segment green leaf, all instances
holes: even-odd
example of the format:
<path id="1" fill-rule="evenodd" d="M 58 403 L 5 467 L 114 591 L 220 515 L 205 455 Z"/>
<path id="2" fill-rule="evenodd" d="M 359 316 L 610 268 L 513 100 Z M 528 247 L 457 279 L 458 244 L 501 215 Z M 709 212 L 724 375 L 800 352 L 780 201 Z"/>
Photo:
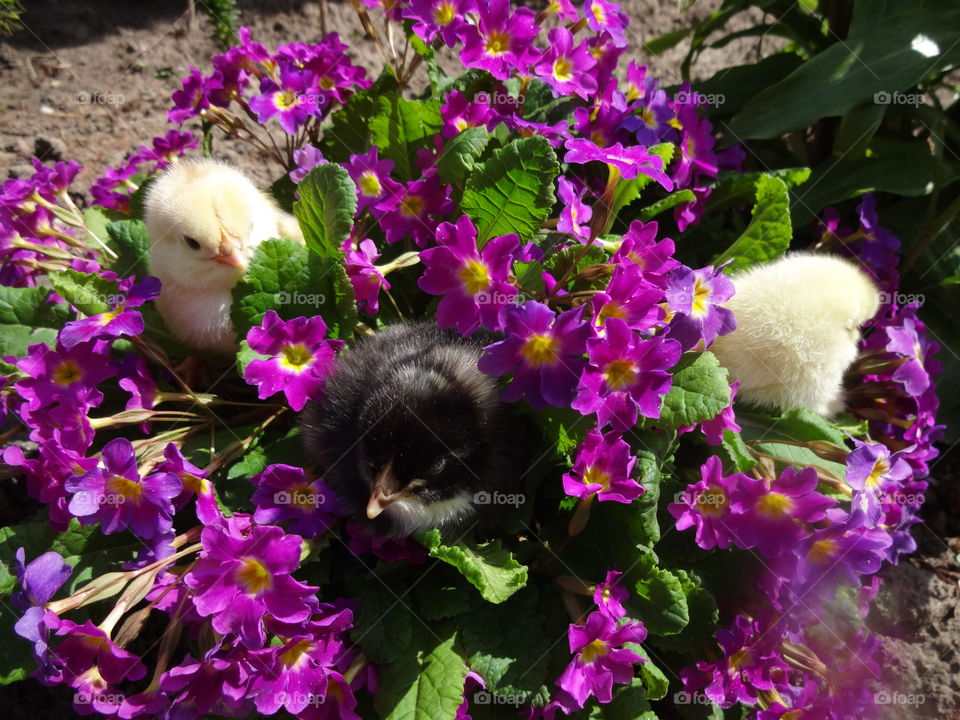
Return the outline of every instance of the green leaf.
<path id="1" fill-rule="evenodd" d="M 727 118 L 737 113 L 758 93 L 787 76 L 803 63 L 803 58 L 792 52 L 778 52 L 760 60 L 759 62 L 723 68 L 710 78 L 696 85 L 696 91 L 701 94 L 722 101 L 706 106 L 706 112 L 710 118 Z M 737 142 L 736 138 L 728 134 L 727 145 Z M 722 125 L 717 129 L 726 129 Z"/>
<path id="2" fill-rule="evenodd" d="M 685 597 L 689 621 L 680 633 L 666 636 L 660 634 L 652 638 L 656 647 L 677 652 L 688 652 L 690 647 L 699 647 L 712 642 L 719 618 L 719 614 L 716 602 L 710 592 L 703 588 L 699 578 L 691 573 L 678 568 L 673 571 L 680 582 Z"/>
<path id="3" fill-rule="evenodd" d="M 34 328 L 20 325 L 4 326 L 0 335 L 0 357 L 13 356 L 20 358 L 26 356 L 29 345 L 40 344 L 45 344 L 52 348 L 56 342 L 57 331 L 49 328 Z M 16 369 L 12 364 L 0 359 L 0 372 L 7 374 L 14 372 Z"/>
<path id="4" fill-rule="evenodd" d="M 380 156 L 394 161 L 396 174 L 403 180 L 414 180 L 419 174 L 415 167 L 416 150 L 433 146 L 433 137 L 438 134 L 441 126 L 440 105 L 438 101 L 425 101 L 407 100 L 395 94 L 376 97 L 377 109 L 376 114 L 368 120 L 372 142 L 379 148 Z"/>
<path id="5" fill-rule="evenodd" d="M 806 182 L 810 176 L 811 172 L 810 168 L 802 167 L 794 167 L 763 172 L 742 174 L 735 172 L 725 172 L 720 174 L 717 182 L 707 202 L 709 212 L 722 212 L 732 207 L 754 202 L 757 190 L 757 182 L 765 175 L 779 178 L 791 189 Z"/>
<path id="6" fill-rule="evenodd" d="M 750 453 L 748 447 L 740 434 L 729 429 L 724 429 L 721 447 L 726 456 L 728 461 L 733 467 L 735 472 L 748 472 L 756 465 L 756 461 Z"/>
<path id="7" fill-rule="evenodd" d="M 111 309 L 110 300 L 120 296 L 119 285 L 114 281 L 105 279 L 98 275 L 68 269 L 60 272 L 48 274 L 48 278 L 55 291 L 69 303 L 88 316 L 98 315 Z"/>
<path id="8" fill-rule="evenodd" d="M 664 398 L 659 420 L 649 420 L 646 424 L 662 427 L 678 427 L 692 425 L 715 417 L 726 407 L 730 405 L 731 392 L 727 378 L 727 370 L 721 367 L 716 357 L 710 352 L 697 353 L 689 352 L 684 354 L 672 371 L 673 379 L 671 390 Z"/>
<path id="9" fill-rule="evenodd" d="M 238 337 L 243 338 L 251 327 L 260 323 L 265 313 L 273 308 L 284 320 L 302 316 L 322 315 L 330 335 L 341 338 L 349 337 L 356 322 L 356 313 L 352 291 L 341 260 L 336 257 L 324 257 L 310 252 L 303 246 L 290 239 L 268 239 L 258 246 L 244 276 L 232 291 L 231 317 Z M 244 355 L 239 359 L 241 363 L 248 360 L 250 356 Z"/>
<path id="10" fill-rule="evenodd" d="M 689 622 L 689 613 L 686 596 L 679 578 L 671 571 L 654 566 L 648 569 L 647 576 L 637 581 L 635 588 L 636 596 L 631 598 L 630 603 L 635 611 L 632 615 L 642 619 L 649 632 L 656 635 L 669 635 L 679 633 Z"/>
<path id="11" fill-rule="evenodd" d="M 417 633 L 417 643 L 406 650 L 403 658 L 381 668 L 379 689 L 376 695 L 375 704 L 383 720 L 449 720 L 455 716 L 461 703 L 465 679 L 468 669 L 466 664 L 455 648 L 456 632 L 451 623 L 435 625 L 430 631 L 423 629 Z"/>
<path id="12" fill-rule="evenodd" d="M 117 253 L 117 257 L 111 265 L 111 269 L 121 277 L 135 276 L 140 277 L 149 275 L 148 259 L 152 242 L 144 222 L 140 220 L 124 220 L 110 223 L 105 227 L 110 240 L 109 246 Z"/>
<path id="13" fill-rule="evenodd" d="M 302 229 L 307 245 L 312 251 L 325 258 L 342 259 L 341 246 L 351 231 L 357 207 L 356 187 L 345 168 L 336 163 L 325 163 L 314 167 L 298 185 L 299 199 L 294 204 L 294 214 Z"/>
<path id="14" fill-rule="evenodd" d="M 72 319 L 72 313 L 65 303 L 52 304 L 47 302 L 50 292 L 49 288 L 39 287 L 29 287 L 19 288 L 0 286 L 0 324 L 7 326 L 19 325 L 31 328 L 49 328 L 60 329 L 64 323 Z"/>
<path id="15" fill-rule="evenodd" d="M 529 138 L 517 140 L 498 150 L 471 173 L 464 190 L 461 206 L 478 228 L 478 245 L 482 246 L 492 237 L 515 233 L 524 241 L 532 239 L 550 214 L 555 201 L 553 186 L 560 169 L 556 156 L 548 141 L 539 135 Z"/>
<path id="16" fill-rule="evenodd" d="M 554 638 L 552 632 L 548 632 L 540 595 L 534 587 L 527 587 L 502 605 L 485 604 L 472 609 L 456 621 L 461 632 L 461 640 L 470 668 L 480 674 L 487 690 L 500 696 L 509 695 L 526 699 L 536 695 L 547 680 L 549 659 L 547 650 Z M 522 632 L 511 631 L 522 628 Z"/>
<path id="17" fill-rule="evenodd" d="M 417 606 L 420 616 L 429 622 L 459 615 L 468 609 L 476 594 L 451 570 L 449 571 L 459 582 L 452 581 L 438 570 L 434 570 L 417 584 L 414 591 L 417 599 Z"/>
<path id="18" fill-rule="evenodd" d="M 588 720 L 657 720 L 657 715 L 651 708 L 642 682 L 635 678 L 630 685 L 616 686 L 611 703 L 597 704 L 591 708 Z M 642 655 L 639 644 L 629 643 L 624 647 Z M 649 663 L 642 663 L 637 666 L 642 670 Z"/>
<path id="19" fill-rule="evenodd" d="M 485 127 L 469 127 L 447 141 L 437 162 L 437 166 L 441 180 L 447 184 L 461 186 L 474 169 L 479 158 L 487 146 L 492 137 Z"/>
<path id="20" fill-rule="evenodd" d="M 397 81 L 390 69 L 384 69 L 372 86 L 355 94 L 347 100 L 344 106 L 330 115 L 330 126 L 325 129 L 321 145 L 324 156 L 328 161 L 343 163 L 348 162 L 350 155 L 364 153 L 370 146 L 370 134 L 369 121 L 377 111 L 377 98 L 385 93 L 396 93 L 398 88 Z"/>
<path id="21" fill-rule="evenodd" d="M 397 599 L 387 582 L 375 576 L 347 581 L 350 596 L 360 601 L 351 630 L 351 637 L 375 663 L 389 663 L 399 660 L 408 652 L 415 632 L 415 624 L 418 628 L 420 623 L 409 610 L 406 601 Z"/>
<path id="22" fill-rule="evenodd" d="M 500 603 L 504 601 L 527 583 L 527 567 L 517 562 L 512 553 L 503 548 L 499 539 L 472 545 L 462 542 L 452 546 L 442 544 L 439 531 L 431 530 L 424 535 L 422 541 L 429 551 L 430 555 L 451 565 L 461 572 L 467 580 L 479 590 L 483 598 L 489 602 Z"/>
<path id="23" fill-rule="evenodd" d="M 834 140 L 833 152 L 836 157 L 841 157 L 848 154 L 855 158 L 863 156 L 880 125 L 884 117 L 887 105 L 872 103 L 851 109 L 842 118 Z"/>
<path id="24" fill-rule="evenodd" d="M 694 202 L 696 197 L 692 190 L 684 189 L 670 194 L 658 201 L 644 208 L 638 215 L 638 219 L 645 222 L 650 220 L 658 215 L 679 205 L 690 202 Z"/>
<path id="25" fill-rule="evenodd" d="M 769 175 L 763 175 L 758 179 L 756 187 L 756 201 L 753 208 L 751 221 L 739 238 L 723 253 L 712 262 L 715 266 L 732 259 L 730 270 L 742 270 L 754 264 L 765 262 L 780 256 L 788 250 L 793 234 L 791 222 L 789 192 L 785 183 L 779 178 Z"/>
<path id="26" fill-rule="evenodd" d="M 674 47 L 682 41 L 693 31 L 693 27 L 689 27 L 669 32 L 647 41 L 642 44 L 642 50 L 649 55 L 659 55 L 668 50 Z"/>
<path id="27" fill-rule="evenodd" d="M 731 134 L 740 140 L 774 138 L 792 130 L 809 126 L 821 118 L 842 115 L 854 107 L 875 100 L 875 94 L 902 91 L 960 61 L 960 11 L 934 12 L 918 7 L 879 23 L 872 23 L 870 29 L 844 42 L 835 43 L 805 62 L 788 76 L 754 96 L 730 122 Z M 914 47 L 918 36 L 927 37 L 926 47 L 936 48 L 933 54 Z M 884 97 L 877 95 L 877 101 L 882 102 Z"/>
<path id="28" fill-rule="evenodd" d="M 654 663 L 649 654 L 643 646 L 637 644 L 630 643 L 625 646 L 647 660 L 639 666 L 641 678 L 645 687 L 644 696 L 652 700 L 658 700 L 666 696 L 669 689 L 669 680 L 661 669 Z"/>

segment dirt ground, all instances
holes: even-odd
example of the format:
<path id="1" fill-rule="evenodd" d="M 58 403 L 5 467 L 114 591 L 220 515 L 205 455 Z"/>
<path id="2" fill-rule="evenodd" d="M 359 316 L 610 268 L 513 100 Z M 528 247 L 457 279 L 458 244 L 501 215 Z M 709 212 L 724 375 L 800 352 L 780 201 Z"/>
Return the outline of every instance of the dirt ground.
<path id="1" fill-rule="evenodd" d="M 190 2 L 95 0 L 60 1 L 26 0 L 25 28 L 0 43 L 0 179 L 31 174 L 30 157 L 79 160 L 86 168 L 74 187 L 85 188 L 105 167 L 116 166 L 139 145 L 166 131 L 170 95 L 191 65 L 206 72 L 210 55 L 218 51 L 202 12 L 191 13 Z M 925 507 L 925 523 L 916 528 L 920 552 L 882 573 L 885 581 L 870 623 L 887 638 L 887 646 L 900 662 L 901 692 L 924 697 L 919 706 L 891 707 L 890 717 L 960 719 L 960 618 L 957 614 L 960 541 L 960 450 L 953 450 L 933 468 L 935 486 Z M 686 42 L 658 57 L 645 57 L 639 50 L 642 42 L 693 23 L 720 5 L 719 0 L 700 0 L 684 13 L 677 11 L 677 0 L 625 0 L 622 7 L 632 18 L 630 34 L 637 62 L 646 62 L 665 85 L 679 82 L 679 64 L 688 47 Z M 240 0 L 241 21 L 253 29 L 254 38 L 270 47 L 283 42 L 317 40 L 323 33 L 321 5 L 315 2 Z M 67 717 L 71 714 L 65 692 L 51 698 L 34 683 L 0 689 L 0 703 L 6 720 L 37 717 L 38 703 L 45 707 L 44 717 Z M 383 63 L 374 45 L 364 39 L 349 2 L 328 2 L 327 30 L 336 30 L 353 48 L 354 60 L 375 76 Z M 705 79 L 723 67 L 748 62 L 759 54 L 755 40 L 744 39 L 705 53 L 694 67 L 694 78 Z M 267 184 L 278 172 L 246 145 L 220 137 L 215 151 Z"/>

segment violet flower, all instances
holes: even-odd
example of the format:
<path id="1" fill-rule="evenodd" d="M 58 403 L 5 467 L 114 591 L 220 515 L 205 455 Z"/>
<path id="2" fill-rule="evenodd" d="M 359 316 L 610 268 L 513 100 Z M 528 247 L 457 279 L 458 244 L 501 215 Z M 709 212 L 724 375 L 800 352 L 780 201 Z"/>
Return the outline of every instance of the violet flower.
<path id="1" fill-rule="evenodd" d="M 644 488 L 635 480 L 630 477 L 637 459 L 632 454 L 630 447 L 616 431 L 609 431 L 605 435 L 595 428 L 589 431 L 578 449 L 575 463 L 569 472 L 562 477 L 565 492 L 569 495 L 583 499 L 595 494 L 600 501 L 612 501 L 628 504 L 644 493 Z"/>

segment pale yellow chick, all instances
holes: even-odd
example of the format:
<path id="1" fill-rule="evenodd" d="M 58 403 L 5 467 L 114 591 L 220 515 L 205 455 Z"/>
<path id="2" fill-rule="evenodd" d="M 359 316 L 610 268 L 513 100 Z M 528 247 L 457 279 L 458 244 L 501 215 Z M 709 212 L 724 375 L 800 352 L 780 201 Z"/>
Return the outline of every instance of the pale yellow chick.
<path id="1" fill-rule="evenodd" d="M 824 415 L 831 415 L 843 409 L 842 386 L 843 374 L 856 358 L 860 327 L 877 312 L 880 302 L 878 289 L 863 271 L 850 262 L 835 256 L 793 253 L 770 263 L 754 267 L 731 277 L 737 293 L 725 305 L 735 313 L 738 328 L 732 333 L 719 337 L 710 348 L 729 372 L 730 380 L 741 382 L 736 398 L 760 406 L 784 409 L 805 408 Z"/>
<path id="2" fill-rule="evenodd" d="M 230 318 L 231 290 L 242 277 L 257 246 L 264 240 L 275 237 L 287 237 L 303 243 L 303 237 L 295 218 L 279 209 L 274 201 L 262 192 L 240 171 L 225 163 L 205 159 L 181 162 L 164 172 L 150 187 L 145 202 L 145 219 L 152 241 L 149 264 L 151 273 L 160 279 L 162 287 L 157 306 L 169 329 L 184 343 L 199 350 L 228 353 L 236 350 L 237 342 Z"/>

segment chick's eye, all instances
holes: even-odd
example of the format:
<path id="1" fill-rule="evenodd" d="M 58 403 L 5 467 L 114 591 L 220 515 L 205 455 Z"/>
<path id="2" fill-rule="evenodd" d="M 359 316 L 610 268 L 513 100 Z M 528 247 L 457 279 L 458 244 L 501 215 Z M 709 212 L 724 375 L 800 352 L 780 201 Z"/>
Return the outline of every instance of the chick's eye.
<path id="1" fill-rule="evenodd" d="M 188 248 L 195 250 L 199 250 L 201 246 L 199 242 L 195 238 L 188 236 L 184 236 L 183 239 Z"/>

